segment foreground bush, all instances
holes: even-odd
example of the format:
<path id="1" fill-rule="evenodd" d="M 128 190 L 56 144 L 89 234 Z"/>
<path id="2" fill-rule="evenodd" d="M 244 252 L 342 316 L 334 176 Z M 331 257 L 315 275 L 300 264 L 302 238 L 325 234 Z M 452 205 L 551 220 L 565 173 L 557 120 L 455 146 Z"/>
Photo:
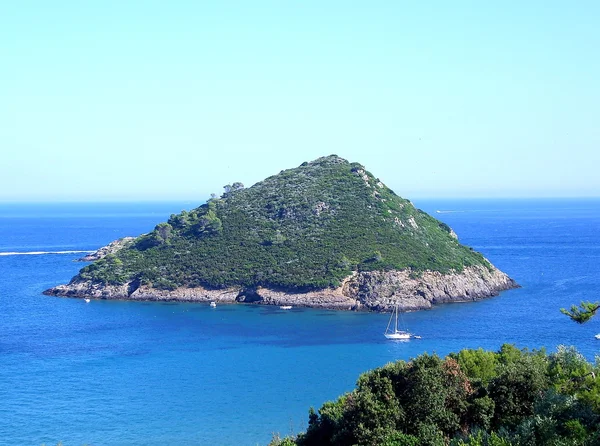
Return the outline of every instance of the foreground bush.
<path id="1" fill-rule="evenodd" d="M 296 445 L 300 446 L 325 445 L 383 445 L 387 446 L 448 445 L 498 446 L 521 445 L 600 445 L 600 366 L 591 364 L 573 348 L 560 347 L 556 353 L 548 355 L 543 351 L 520 350 L 510 345 L 504 345 L 497 353 L 481 350 L 465 350 L 442 359 L 436 355 L 424 354 L 408 362 L 399 361 L 368 372 L 360 376 L 355 390 L 340 397 L 337 401 L 325 403 L 317 412 L 310 408 L 308 430 L 294 438 L 274 439 L 270 445 Z"/>

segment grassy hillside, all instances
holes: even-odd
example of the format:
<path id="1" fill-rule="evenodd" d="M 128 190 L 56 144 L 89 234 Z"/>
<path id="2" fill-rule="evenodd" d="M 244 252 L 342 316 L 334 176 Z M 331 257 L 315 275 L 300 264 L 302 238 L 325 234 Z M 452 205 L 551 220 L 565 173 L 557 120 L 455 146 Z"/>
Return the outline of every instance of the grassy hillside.
<path id="1" fill-rule="evenodd" d="M 133 281 L 164 289 L 199 285 L 218 288 L 235 285 L 314 289 L 336 286 L 354 270 L 382 270 L 410 268 L 416 274 L 424 270 L 441 271 L 460 270 L 469 265 L 489 265 L 480 254 L 458 243 L 449 227 L 417 209 L 408 201 L 398 196 L 360 165 L 332 155 L 282 172 L 246 189 L 239 183 L 226 186 L 224 194 L 191 211 L 172 216 L 167 222 L 157 225 L 154 231 L 137 239 L 133 245 L 88 266 L 81 271 L 77 278 L 102 283 L 121 284 Z"/>

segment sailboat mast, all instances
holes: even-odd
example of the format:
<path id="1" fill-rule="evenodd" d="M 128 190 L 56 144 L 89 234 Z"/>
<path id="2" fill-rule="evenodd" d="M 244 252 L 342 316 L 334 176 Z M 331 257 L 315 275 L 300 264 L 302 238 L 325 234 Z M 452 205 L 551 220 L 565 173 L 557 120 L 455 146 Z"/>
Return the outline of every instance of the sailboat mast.
<path id="1" fill-rule="evenodd" d="M 393 312 L 391 316 L 390 314 L 390 320 L 389 318 L 388 324 L 386 328 L 385 333 L 387 334 L 389 330 L 389 325 L 390 327 L 393 316 Z"/>

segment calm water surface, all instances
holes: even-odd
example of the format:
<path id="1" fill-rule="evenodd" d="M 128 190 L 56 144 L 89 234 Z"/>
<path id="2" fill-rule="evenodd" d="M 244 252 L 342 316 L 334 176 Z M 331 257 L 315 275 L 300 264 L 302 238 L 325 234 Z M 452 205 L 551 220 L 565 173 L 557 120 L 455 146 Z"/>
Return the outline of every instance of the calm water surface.
<path id="1" fill-rule="evenodd" d="M 559 308 L 581 300 L 600 300 L 600 200 L 473 200 L 469 201 L 420 201 L 415 204 L 453 227 L 462 241 L 485 254 L 493 263 L 517 280 L 524 287 L 481 302 L 444 305 L 431 310 L 403 315 L 407 326 L 424 339 L 407 342 L 389 342 L 381 335 L 387 323 L 387 315 L 295 309 L 286 312 L 276 308 L 252 306 L 188 304 L 93 301 L 42 296 L 42 290 L 69 280 L 83 264 L 74 261 L 81 254 L 1 255 L 16 252 L 93 250 L 119 237 L 147 232 L 174 212 L 195 207 L 192 203 L 0 205 L 0 444 L 8 444 L 121 445 L 196 444 L 251 445 L 268 443 L 273 432 L 287 434 L 306 429 L 307 410 L 352 389 L 359 373 L 398 359 L 406 359 L 424 352 L 443 354 L 468 347 L 496 349 L 505 341 L 522 347 L 554 349 L 559 344 L 574 345 L 591 360 L 600 347 L 593 335 L 600 330 L 600 319 L 580 327 L 559 314 Z"/>

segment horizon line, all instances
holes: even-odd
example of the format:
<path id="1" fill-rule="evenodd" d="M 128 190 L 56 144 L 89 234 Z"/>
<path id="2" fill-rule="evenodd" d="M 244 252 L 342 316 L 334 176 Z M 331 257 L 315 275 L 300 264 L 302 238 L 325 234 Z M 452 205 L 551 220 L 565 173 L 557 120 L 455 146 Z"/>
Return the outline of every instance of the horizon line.
<path id="1" fill-rule="evenodd" d="M 121 203 L 125 204 L 138 203 L 174 203 L 193 202 L 204 203 L 209 199 L 207 198 L 174 198 L 162 199 L 134 198 L 120 199 L 116 198 L 112 199 L 64 199 L 34 200 L 27 199 L 21 200 L 4 200 L 0 199 L 0 205 L 21 204 L 117 204 Z M 411 201 L 416 200 L 596 200 L 600 199 L 600 195 L 585 195 L 583 196 L 444 196 L 440 197 L 432 196 L 420 196 L 414 197 L 400 196 Z"/>

